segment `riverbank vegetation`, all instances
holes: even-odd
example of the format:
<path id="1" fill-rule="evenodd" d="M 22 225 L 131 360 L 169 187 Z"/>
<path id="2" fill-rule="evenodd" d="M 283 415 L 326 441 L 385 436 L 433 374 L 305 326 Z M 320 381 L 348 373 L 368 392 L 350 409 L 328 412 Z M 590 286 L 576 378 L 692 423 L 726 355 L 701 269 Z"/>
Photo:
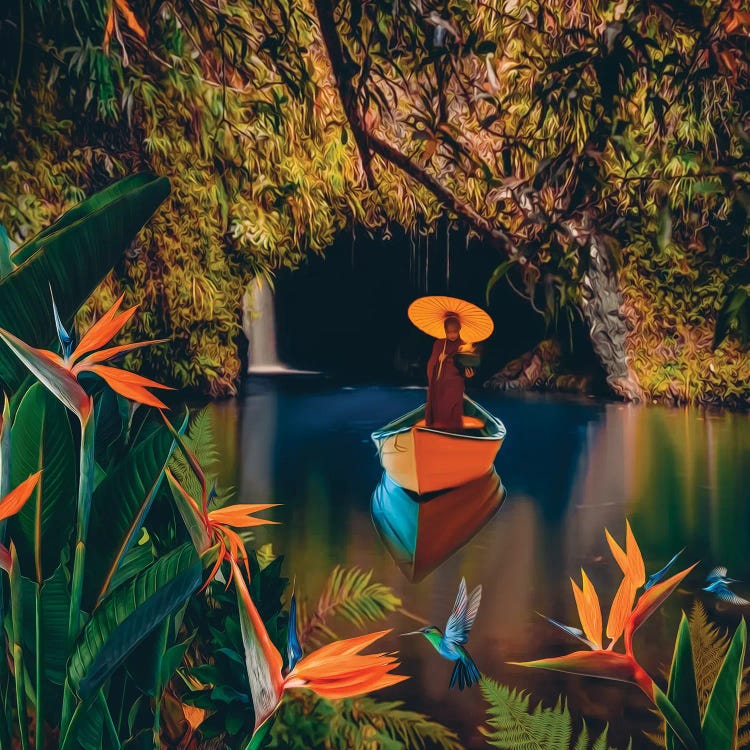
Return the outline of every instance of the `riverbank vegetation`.
<path id="1" fill-rule="evenodd" d="M 146 168 L 170 177 L 173 190 L 168 202 L 81 314 L 82 323 L 109 306 L 121 291 L 145 312 L 141 323 L 145 337 L 170 339 L 170 345 L 142 354 L 144 367 L 167 382 L 217 395 L 234 392 L 240 376 L 241 298 L 251 279 L 302 263 L 309 253 L 324 252 L 339 232 L 361 226 L 383 233 L 395 222 L 410 231 L 430 233 L 443 213 L 498 253 L 490 294 L 519 293 L 563 340 L 571 321 L 580 315 L 613 393 L 628 398 L 745 404 L 748 397 L 748 231 L 750 135 L 748 109 L 750 15 L 739 3 L 721 0 L 702 3 L 548 3 L 537 0 L 442 3 L 255 0 L 249 4 L 88 0 L 79 4 L 26 0 L 3 11 L 0 128 L 5 146 L 0 161 L 0 220 L 14 244 L 46 226 L 66 208 L 125 173 Z"/>

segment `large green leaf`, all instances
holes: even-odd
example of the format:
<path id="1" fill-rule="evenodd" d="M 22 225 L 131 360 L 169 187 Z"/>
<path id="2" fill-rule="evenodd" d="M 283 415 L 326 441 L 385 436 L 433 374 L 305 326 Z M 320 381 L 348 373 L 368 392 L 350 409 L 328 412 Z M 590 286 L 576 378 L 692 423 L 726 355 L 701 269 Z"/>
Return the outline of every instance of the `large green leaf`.
<path id="1" fill-rule="evenodd" d="M 728 649 L 711 693 L 703 720 L 703 737 L 706 750 L 734 750 L 736 744 L 737 724 L 742 673 L 746 646 L 747 631 L 746 624 L 743 617 L 734 635 Z"/>
<path id="2" fill-rule="evenodd" d="M 140 529 L 163 480 L 165 470 L 176 444 L 166 427 L 161 427 L 131 448 L 124 458 L 100 483 L 94 491 L 88 537 L 87 566 L 85 579 L 84 606 L 89 612 L 108 590 L 113 576 L 128 550 L 138 540 Z M 187 427 L 187 417 L 180 427 L 181 432 Z"/>
<path id="3" fill-rule="evenodd" d="M 62 685 L 65 677 L 65 668 L 68 656 L 65 646 L 66 642 L 70 599 L 69 586 L 64 567 L 60 564 L 52 576 L 43 582 L 41 594 L 44 615 L 43 620 L 44 662 L 43 669 L 45 678 L 55 685 Z M 36 582 L 22 577 L 22 590 L 24 610 L 24 622 L 34 623 Z M 35 633 L 33 627 L 26 627 L 24 633 L 24 643 L 30 653 L 35 653 Z"/>
<path id="4" fill-rule="evenodd" d="M 69 212 L 45 232 L 17 250 L 12 259 L 23 262 L 11 273 L 0 280 L 0 325 L 32 346 L 47 347 L 55 340 L 56 332 L 52 311 L 49 288 L 51 283 L 62 320 L 69 322 L 77 310 L 111 269 L 123 251 L 169 193 L 169 180 L 151 175 L 138 175 L 117 189 L 113 187 L 102 205 L 93 200 L 71 217 Z M 7 391 L 13 392 L 20 386 L 27 374 L 26 369 L 6 345 L 0 345 L 0 380 Z"/>
<path id="5" fill-rule="evenodd" d="M 93 694 L 143 639 L 147 637 L 161 622 L 183 604 L 200 586 L 202 578 L 202 567 L 191 544 L 186 543 L 158 560 L 135 576 L 130 582 L 114 590 L 97 609 L 85 627 L 68 664 L 68 680 L 72 688 L 84 700 Z"/>
<path id="6" fill-rule="evenodd" d="M 682 717 L 688 727 L 696 738 L 701 736 L 701 724 L 695 675 L 693 653 L 688 619 L 683 612 L 676 640 L 667 693 L 668 698 Z M 666 729 L 666 750 L 680 750 L 683 746 L 668 723 Z"/>
<path id="7" fill-rule="evenodd" d="M 9 522 L 10 533 L 17 546 L 23 572 L 40 582 L 51 575 L 60 563 L 61 550 L 66 543 L 74 521 L 77 459 L 73 436 L 65 407 L 41 384 L 35 383 L 25 395 L 19 407 L 11 432 L 11 486 L 16 486 L 31 474 L 42 468 L 43 473 L 35 491 L 16 517 Z"/>
<path id="8" fill-rule="evenodd" d="M 16 267 L 28 259 L 44 242 L 50 235 L 67 227 L 115 201 L 119 198 L 147 185 L 155 179 L 152 174 L 145 172 L 127 176 L 113 183 L 82 201 L 67 211 L 54 223 L 21 245 L 13 251 L 11 259 Z"/>

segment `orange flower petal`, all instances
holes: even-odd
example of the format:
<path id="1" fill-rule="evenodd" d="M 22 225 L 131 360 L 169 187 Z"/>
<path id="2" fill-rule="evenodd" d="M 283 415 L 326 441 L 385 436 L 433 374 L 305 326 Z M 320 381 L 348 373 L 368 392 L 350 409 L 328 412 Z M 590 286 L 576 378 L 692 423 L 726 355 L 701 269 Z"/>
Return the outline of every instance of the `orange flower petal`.
<path id="1" fill-rule="evenodd" d="M 336 698 L 354 697 L 403 681 L 404 676 L 391 674 L 392 669 L 398 668 L 399 662 L 395 655 L 380 653 L 363 655 L 358 653 L 390 631 L 386 630 L 375 633 L 335 642 L 322 647 L 299 661 L 285 681 L 286 688 L 304 687 L 312 690 L 323 697 Z"/>
<path id="2" fill-rule="evenodd" d="M 606 635 L 612 642 L 610 646 L 611 648 L 616 642 L 622 634 L 627 620 L 632 610 L 636 592 L 636 588 L 629 577 L 625 575 L 613 600 L 608 620 Z"/>
<path id="3" fill-rule="evenodd" d="M 89 329 L 82 337 L 70 358 L 70 362 L 75 362 L 88 353 L 96 350 L 107 344 L 122 328 L 134 314 L 136 307 L 129 308 L 119 316 L 115 318 L 124 298 L 124 293 Z"/>
<path id="4" fill-rule="evenodd" d="M 6 519 L 18 513 L 27 501 L 33 492 L 43 471 L 40 470 L 30 476 L 0 500 L 0 520 Z"/>
<path id="5" fill-rule="evenodd" d="M 628 574 L 632 582 L 637 589 L 644 585 L 646 577 L 645 574 L 645 564 L 640 550 L 634 535 L 630 526 L 629 521 L 626 520 L 626 549 L 628 564 Z"/>
<path id="6" fill-rule="evenodd" d="M 624 574 L 628 576 L 628 558 L 626 553 L 613 538 L 607 529 L 605 529 L 605 535 L 611 551 L 618 565 Z"/>
<path id="7" fill-rule="evenodd" d="M 696 567 L 697 563 L 666 580 L 653 586 L 641 596 L 626 623 L 624 633 L 626 653 L 632 653 L 632 638 L 634 633 L 669 596 L 687 575 Z"/>
<path id="8" fill-rule="evenodd" d="M 602 618 L 600 604 L 594 587 L 582 569 L 583 591 L 578 587 L 571 578 L 571 581 L 582 627 L 587 637 L 597 648 L 601 648 L 602 642 Z"/>
<path id="9" fill-rule="evenodd" d="M 238 504 L 210 511 L 207 515 L 212 522 L 226 524 L 239 528 L 248 528 L 261 525 L 270 524 L 277 524 L 280 522 L 259 518 L 252 518 L 251 514 L 265 510 L 272 507 L 276 507 L 280 504 Z"/>
<path id="10" fill-rule="evenodd" d="M 152 406 L 161 409 L 167 409 L 166 405 L 155 396 L 145 389 L 148 388 L 157 388 L 167 390 L 174 390 L 173 388 L 163 385 L 132 372 L 103 365 L 93 365 L 86 370 L 92 372 L 103 378 L 114 391 L 129 399 L 148 406 Z"/>
<path id="11" fill-rule="evenodd" d="M 114 29 L 114 7 L 111 7 L 108 13 L 107 18 L 102 46 L 105 54 L 109 54 L 109 45 Z"/>
<path id="12" fill-rule="evenodd" d="M 167 342 L 170 339 L 159 339 L 140 342 L 135 342 L 121 345 L 97 351 L 90 354 L 73 366 L 72 370 L 75 375 L 88 369 L 90 365 L 103 362 L 113 358 L 125 352 L 131 351 L 146 346 Z"/>

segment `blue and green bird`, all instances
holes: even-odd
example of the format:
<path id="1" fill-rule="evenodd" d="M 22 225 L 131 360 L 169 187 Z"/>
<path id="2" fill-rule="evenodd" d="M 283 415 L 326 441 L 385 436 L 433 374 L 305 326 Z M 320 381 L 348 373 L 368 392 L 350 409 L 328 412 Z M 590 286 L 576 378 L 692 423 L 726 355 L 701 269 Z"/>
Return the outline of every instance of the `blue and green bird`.
<path id="1" fill-rule="evenodd" d="M 443 633 L 434 624 L 403 635 L 423 635 L 441 656 L 455 663 L 449 687 L 457 686 L 461 690 L 480 681 L 481 674 L 465 646 L 468 642 L 468 638 L 479 608 L 483 586 L 479 585 L 467 596 L 466 580 L 462 577 L 454 606 Z"/>

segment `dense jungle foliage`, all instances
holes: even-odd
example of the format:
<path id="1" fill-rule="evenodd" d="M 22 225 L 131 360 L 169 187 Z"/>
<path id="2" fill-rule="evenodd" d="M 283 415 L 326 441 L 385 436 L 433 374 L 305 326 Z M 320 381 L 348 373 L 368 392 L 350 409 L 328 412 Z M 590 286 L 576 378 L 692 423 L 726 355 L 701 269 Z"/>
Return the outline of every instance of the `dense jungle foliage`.
<path id="1" fill-rule="evenodd" d="M 141 304 L 143 337 L 173 337 L 172 345 L 145 354 L 147 367 L 173 383 L 217 394 L 232 392 L 239 378 L 240 298 L 252 278 L 301 263 L 309 252 L 323 252 L 341 230 L 357 225 L 383 232 L 394 222 L 413 232 L 429 232 L 443 211 L 498 252 L 498 269 L 489 286 L 519 293 L 564 337 L 573 318 L 581 314 L 615 393 L 676 401 L 748 401 L 750 366 L 742 348 L 750 336 L 748 237 L 750 141 L 750 14 L 739 0 L 635 0 L 550 3 L 539 0 L 332 2 L 321 0 L 184 1 L 92 0 L 77 4 L 25 0 L 2 13 L 0 220 L 16 244 L 46 225 L 72 203 L 126 173 L 146 167 L 171 178 L 173 189 L 168 203 L 82 314 L 101 311 L 121 289 L 129 302 Z"/>

